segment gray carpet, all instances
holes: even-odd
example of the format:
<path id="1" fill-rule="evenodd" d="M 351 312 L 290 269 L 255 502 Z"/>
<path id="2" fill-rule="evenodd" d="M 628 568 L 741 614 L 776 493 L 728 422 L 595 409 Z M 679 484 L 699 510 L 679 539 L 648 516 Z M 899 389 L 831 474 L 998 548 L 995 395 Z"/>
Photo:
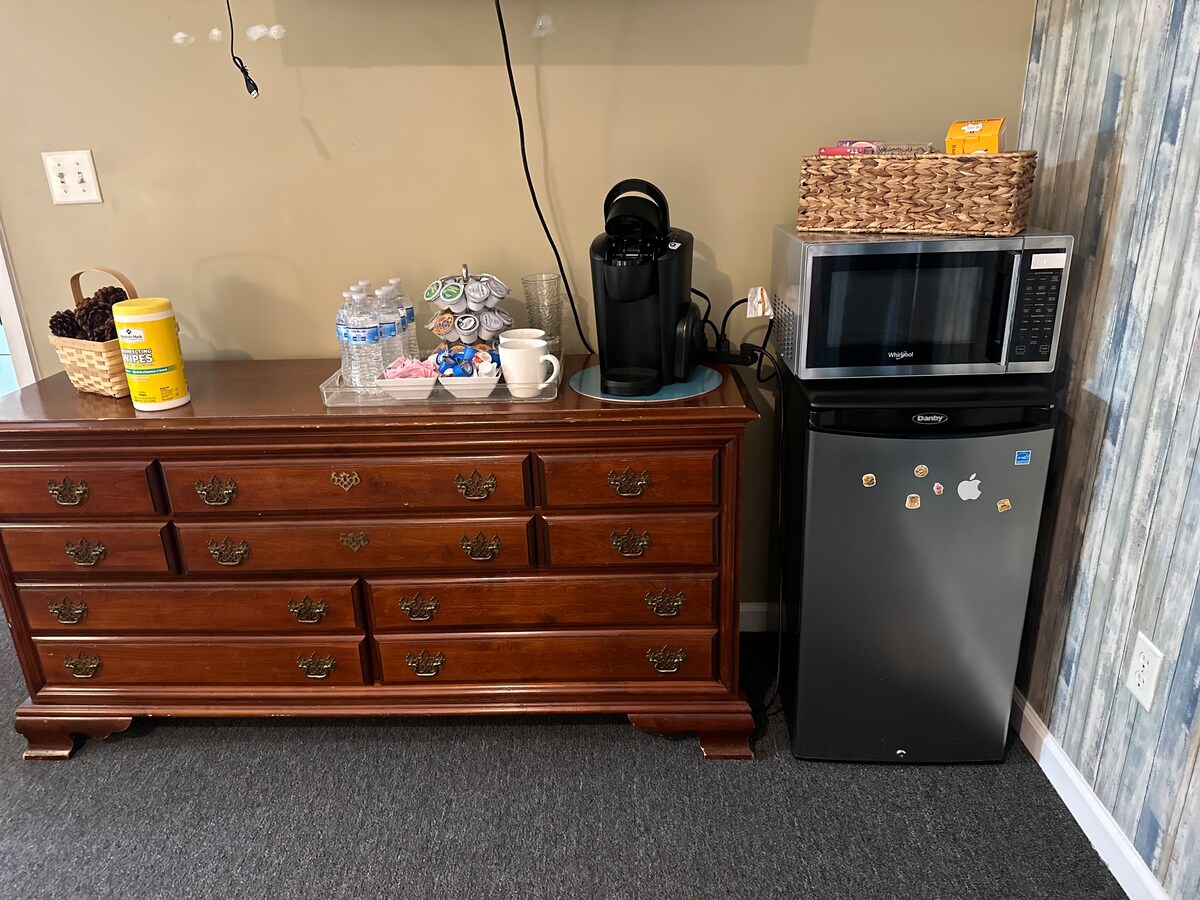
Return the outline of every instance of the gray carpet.
<path id="1" fill-rule="evenodd" d="M 703 763 L 694 738 L 668 739 L 640 733 L 618 718 L 527 718 L 426 721 L 165 721 L 139 725 L 104 742 L 87 742 L 68 763 L 23 763 L 23 739 L 0 725 L 0 898 L 54 897 L 807 898 L 1118 898 L 1124 896 L 1026 751 L 1017 743 L 1003 766 L 904 767 L 802 763 L 788 755 L 784 724 L 774 719 L 758 741 L 755 762 Z M 0 637 L 0 704 L 4 717 L 24 696 L 11 645 Z M 746 651 L 749 687 L 760 691 L 771 675 L 771 644 L 754 640 Z"/>

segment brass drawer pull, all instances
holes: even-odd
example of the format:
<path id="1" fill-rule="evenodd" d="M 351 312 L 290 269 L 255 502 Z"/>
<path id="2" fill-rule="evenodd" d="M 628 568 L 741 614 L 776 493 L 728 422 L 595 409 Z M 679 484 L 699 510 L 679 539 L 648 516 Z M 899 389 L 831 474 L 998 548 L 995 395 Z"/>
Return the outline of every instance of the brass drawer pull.
<path id="1" fill-rule="evenodd" d="M 457 492 L 469 501 L 479 501 L 486 500 L 496 490 L 497 482 L 495 475 L 491 474 L 485 478 L 480 475 L 479 471 L 475 468 L 469 477 L 465 478 L 461 475 L 455 475 L 455 485 Z"/>
<path id="2" fill-rule="evenodd" d="M 93 546 L 83 537 L 78 544 L 74 544 L 69 540 L 65 542 L 65 551 L 67 556 L 76 564 L 83 567 L 93 567 L 106 557 L 106 546 L 98 540 Z"/>
<path id="3" fill-rule="evenodd" d="M 488 540 L 483 533 L 479 531 L 473 540 L 465 536 L 460 539 L 460 546 L 469 558 L 476 561 L 487 561 L 493 559 L 499 552 L 501 545 L 501 540 L 498 535 Z"/>
<path id="4" fill-rule="evenodd" d="M 419 655 L 406 654 L 406 664 L 413 670 L 417 677 L 436 677 L 445 663 L 445 655 L 439 652 L 435 655 L 428 654 L 427 650 L 423 649 Z"/>
<path id="5" fill-rule="evenodd" d="M 82 480 L 74 484 L 69 477 L 64 476 L 62 483 L 48 482 L 47 490 L 49 495 L 53 497 L 56 503 L 62 506 L 78 506 L 89 496 L 89 490 L 87 482 Z"/>
<path id="6" fill-rule="evenodd" d="M 333 471 L 331 474 L 331 483 L 346 492 L 348 492 L 354 487 L 361 483 L 361 479 L 356 471 Z"/>
<path id="7" fill-rule="evenodd" d="M 643 471 L 640 475 L 635 473 L 631 467 L 627 467 L 619 476 L 615 471 L 608 472 L 608 482 L 619 496 L 629 498 L 639 497 L 644 494 L 650 483 L 650 476 L 648 471 Z"/>
<path id="8" fill-rule="evenodd" d="M 648 591 L 645 598 L 646 606 L 656 615 L 662 617 L 673 617 L 677 615 L 687 599 L 682 591 L 671 596 L 665 587 L 657 594 Z"/>
<path id="9" fill-rule="evenodd" d="M 80 654 L 64 658 L 64 666 L 77 678 L 92 678 L 101 671 L 103 663 L 99 656 L 90 657 Z"/>
<path id="10" fill-rule="evenodd" d="M 246 540 L 235 543 L 232 538 L 227 536 L 221 543 L 212 540 L 208 541 L 207 547 L 210 554 L 217 563 L 224 566 L 235 566 L 244 562 L 250 554 L 250 546 Z"/>
<path id="11" fill-rule="evenodd" d="M 663 674 L 669 674 L 677 672 L 686 658 L 686 652 L 681 648 L 676 651 L 670 650 L 666 645 L 659 650 L 646 650 L 646 658 L 656 671 Z"/>
<path id="12" fill-rule="evenodd" d="M 419 591 L 411 598 L 400 598 L 399 607 L 411 621 L 428 621 L 436 614 L 440 607 L 440 603 L 435 595 L 425 599 Z"/>
<path id="13" fill-rule="evenodd" d="M 347 548 L 356 553 L 369 544 L 369 536 L 364 532 L 344 532 L 339 534 L 339 541 L 340 545 Z"/>
<path id="14" fill-rule="evenodd" d="M 298 656 L 296 662 L 299 669 L 305 673 L 306 677 L 313 679 L 325 679 L 336 669 L 336 659 L 332 656 L 319 657 L 317 651 L 313 651 L 308 657 Z"/>
<path id="15" fill-rule="evenodd" d="M 289 599 L 288 606 L 289 611 L 297 622 L 305 624 L 317 624 L 327 615 L 328 605 L 324 599 L 313 602 L 307 594 L 298 602 L 293 599 Z"/>
<path id="16" fill-rule="evenodd" d="M 59 623 L 72 625 L 77 624 L 87 616 L 88 610 L 87 604 L 82 600 L 74 601 L 67 597 L 60 601 L 50 601 L 48 605 L 49 611 Z"/>
<path id="17" fill-rule="evenodd" d="M 624 533 L 619 535 L 614 531 L 610 533 L 609 541 L 611 546 L 623 557 L 634 558 L 643 556 L 652 541 L 649 532 L 644 532 L 639 535 L 630 526 Z"/>
<path id="18" fill-rule="evenodd" d="M 208 483 L 198 479 L 195 483 L 195 490 L 205 504 L 211 506 L 226 506 L 238 495 L 238 486 L 235 480 L 231 478 L 227 482 L 223 482 L 214 474 Z"/>

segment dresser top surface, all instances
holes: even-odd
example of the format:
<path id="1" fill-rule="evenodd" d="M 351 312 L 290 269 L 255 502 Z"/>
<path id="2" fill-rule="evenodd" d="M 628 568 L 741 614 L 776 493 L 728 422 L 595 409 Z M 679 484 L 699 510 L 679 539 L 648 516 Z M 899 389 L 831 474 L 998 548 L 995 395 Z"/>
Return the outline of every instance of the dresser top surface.
<path id="1" fill-rule="evenodd" d="M 316 359 L 199 361 L 185 363 L 192 403 L 162 412 L 138 412 L 128 398 L 116 399 L 76 391 L 62 372 L 0 398 L 0 433 L 85 429 L 89 431 L 166 432 L 214 429 L 317 428 L 445 427 L 451 423 L 466 429 L 552 426 L 567 423 L 620 423 L 651 425 L 667 422 L 746 421 L 758 417 L 741 378 L 725 366 L 714 366 L 723 376 L 722 384 L 710 393 L 687 400 L 658 403 L 605 402 L 582 396 L 569 387 L 570 378 L 579 370 L 596 362 L 594 356 L 570 355 L 564 359 L 563 382 L 555 401 L 515 403 L 418 403 L 370 408 L 326 408 L 318 387 L 337 367 L 337 361 Z"/>

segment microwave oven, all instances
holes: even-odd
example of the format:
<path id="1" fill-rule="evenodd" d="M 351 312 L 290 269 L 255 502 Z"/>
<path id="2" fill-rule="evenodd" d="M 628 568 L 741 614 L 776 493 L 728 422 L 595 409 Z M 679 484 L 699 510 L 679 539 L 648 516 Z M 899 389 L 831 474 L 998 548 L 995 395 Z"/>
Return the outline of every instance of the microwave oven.
<path id="1" fill-rule="evenodd" d="M 775 227 L 772 270 L 773 334 L 782 364 L 801 379 L 1025 373 L 1050 373 L 1055 368 L 1073 240 L 1069 235 L 1033 232 L 1001 238 L 797 232 L 791 225 Z"/>

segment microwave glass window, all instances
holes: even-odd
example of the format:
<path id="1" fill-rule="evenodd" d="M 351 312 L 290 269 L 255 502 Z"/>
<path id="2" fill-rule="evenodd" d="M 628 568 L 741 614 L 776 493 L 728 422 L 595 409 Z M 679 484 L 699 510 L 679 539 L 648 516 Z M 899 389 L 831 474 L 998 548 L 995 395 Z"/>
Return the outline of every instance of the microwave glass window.
<path id="1" fill-rule="evenodd" d="M 828 256 L 814 258 L 809 317 L 808 365 L 813 368 L 930 365 L 963 365 L 1000 362 L 1012 274 L 1012 256 L 1005 251 L 961 253 Z"/>

